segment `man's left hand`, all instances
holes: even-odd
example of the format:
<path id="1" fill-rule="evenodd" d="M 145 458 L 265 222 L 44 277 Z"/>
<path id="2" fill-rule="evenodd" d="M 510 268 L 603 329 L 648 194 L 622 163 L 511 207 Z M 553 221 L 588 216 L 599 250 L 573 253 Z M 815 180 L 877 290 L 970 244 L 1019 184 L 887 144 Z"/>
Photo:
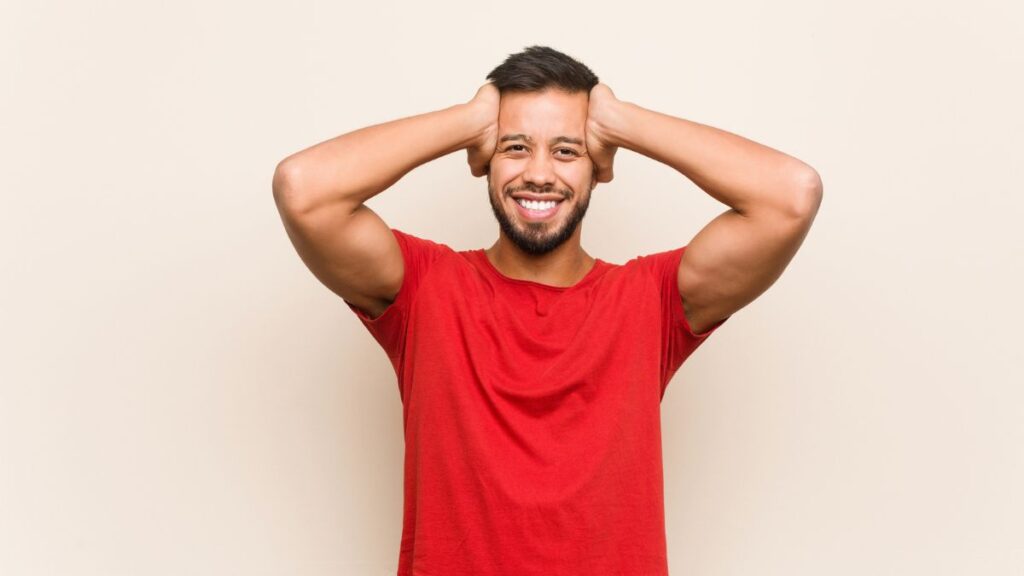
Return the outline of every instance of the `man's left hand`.
<path id="1" fill-rule="evenodd" d="M 622 104 L 614 95 L 611 89 L 603 83 L 599 83 L 591 89 L 589 95 L 588 116 L 586 124 L 586 142 L 587 152 L 594 164 L 596 182 L 610 182 L 613 178 L 613 164 L 614 156 L 618 149 L 618 143 L 613 141 L 608 129 L 609 124 L 612 120 L 618 106 Z"/>

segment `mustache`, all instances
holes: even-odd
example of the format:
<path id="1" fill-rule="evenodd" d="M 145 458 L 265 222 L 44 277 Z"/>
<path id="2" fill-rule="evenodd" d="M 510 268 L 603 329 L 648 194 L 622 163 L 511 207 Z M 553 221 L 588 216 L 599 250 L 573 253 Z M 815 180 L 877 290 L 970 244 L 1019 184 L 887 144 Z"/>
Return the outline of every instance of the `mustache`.
<path id="1" fill-rule="evenodd" d="M 506 195 L 510 196 L 515 193 L 521 191 L 527 191 L 536 194 L 547 194 L 554 193 L 560 195 L 565 199 L 567 199 L 572 195 L 568 190 L 557 190 L 553 187 L 537 188 L 536 186 L 528 185 L 524 185 L 516 187 L 512 186 L 507 187 L 505 191 Z"/>

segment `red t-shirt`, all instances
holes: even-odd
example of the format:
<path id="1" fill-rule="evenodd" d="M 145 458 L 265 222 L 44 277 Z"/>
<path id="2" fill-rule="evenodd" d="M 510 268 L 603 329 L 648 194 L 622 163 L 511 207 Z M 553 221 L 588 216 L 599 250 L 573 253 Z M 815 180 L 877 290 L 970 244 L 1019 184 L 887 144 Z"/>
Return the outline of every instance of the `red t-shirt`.
<path id="1" fill-rule="evenodd" d="M 482 249 L 461 251 L 393 229 L 405 262 L 404 281 L 393 303 L 375 320 L 346 301 L 387 354 L 396 372 L 402 405 L 405 437 L 404 513 L 398 576 L 660 576 L 668 574 L 664 520 L 660 403 L 668 382 L 686 358 L 726 320 L 698 335 L 692 332 L 684 314 L 676 277 L 684 247 L 634 258 L 621 266 L 598 259 L 585 278 L 569 288 L 504 277 L 490 262 Z"/>

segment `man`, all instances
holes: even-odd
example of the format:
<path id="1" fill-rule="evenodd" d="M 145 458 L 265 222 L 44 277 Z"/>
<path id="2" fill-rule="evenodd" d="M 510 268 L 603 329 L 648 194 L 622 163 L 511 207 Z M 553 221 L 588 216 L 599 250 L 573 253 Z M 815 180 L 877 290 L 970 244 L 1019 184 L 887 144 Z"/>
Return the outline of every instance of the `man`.
<path id="1" fill-rule="evenodd" d="M 621 101 L 585 65 L 549 47 L 534 46 L 508 57 L 468 103 L 357 130 L 286 157 L 274 174 L 274 196 L 290 239 L 314 275 L 342 298 L 388 354 L 398 378 L 405 434 L 404 525 L 399 557 L 398 575 L 667 575 L 659 405 L 668 382 L 686 358 L 732 314 L 759 296 L 780 276 L 807 234 L 822 198 L 822 184 L 816 172 L 802 161 L 733 134 Z M 621 146 L 671 166 L 730 209 L 707 224 L 688 245 L 615 264 L 591 257 L 580 245 L 581 225 L 596 185 L 613 179 L 613 157 Z M 421 164 L 465 148 L 472 176 L 486 176 L 490 204 L 499 224 L 499 238 L 487 249 L 460 251 L 389 227 L 364 203 Z M 437 201 L 424 193 L 415 204 Z"/>

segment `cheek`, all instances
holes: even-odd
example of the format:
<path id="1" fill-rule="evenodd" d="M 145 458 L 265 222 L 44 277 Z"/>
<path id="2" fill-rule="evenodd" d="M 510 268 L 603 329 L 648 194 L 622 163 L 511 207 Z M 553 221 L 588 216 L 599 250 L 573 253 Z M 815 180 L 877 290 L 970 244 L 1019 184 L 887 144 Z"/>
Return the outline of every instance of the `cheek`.
<path id="1" fill-rule="evenodd" d="M 577 191 L 583 191 L 588 190 L 593 179 L 593 165 L 589 162 L 585 162 L 581 160 L 566 165 L 564 169 L 556 172 L 560 180 Z"/>
<path id="2" fill-rule="evenodd" d="M 505 174 L 507 175 L 519 173 L 525 168 L 525 163 L 510 159 L 493 157 L 491 161 L 490 166 L 490 170 L 495 174 Z"/>
<path id="3" fill-rule="evenodd" d="M 506 188 L 517 184 L 521 178 L 523 170 L 514 163 L 506 162 L 495 162 L 491 164 L 489 173 L 490 179 L 490 183 L 497 193 L 502 194 Z"/>

